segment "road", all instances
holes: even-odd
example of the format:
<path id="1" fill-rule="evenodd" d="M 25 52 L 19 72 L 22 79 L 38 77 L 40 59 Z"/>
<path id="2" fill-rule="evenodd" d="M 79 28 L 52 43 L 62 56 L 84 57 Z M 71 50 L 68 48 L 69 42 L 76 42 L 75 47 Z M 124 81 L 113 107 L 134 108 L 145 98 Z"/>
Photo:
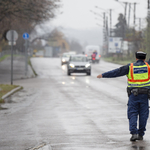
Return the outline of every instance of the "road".
<path id="1" fill-rule="evenodd" d="M 32 58 L 31 61 L 34 68 L 39 77 L 36 78 L 20 80 L 15 80 L 14 84 L 22 85 L 25 88 L 8 99 L 7 98 L 8 103 L 2 105 L 2 109 L 0 115 L 1 120 L 0 125 L 0 150 L 28 150 L 36 148 L 42 150 L 48 149 L 51 150 L 150 150 L 150 122 L 148 119 L 147 131 L 144 137 L 144 141 L 130 142 L 130 138 L 127 115 L 127 103 L 128 99 L 126 91 L 127 81 L 126 76 L 112 79 L 97 79 L 96 76 L 101 73 L 119 67 L 120 65 L 108 63 L 103 61 L 98 64 L 92 64 L 92 76 L 86 76 L 86 74 L 72 74 L 71 76 L 67 76 L 66 65 L 61 66 L 60 58 Z"/>

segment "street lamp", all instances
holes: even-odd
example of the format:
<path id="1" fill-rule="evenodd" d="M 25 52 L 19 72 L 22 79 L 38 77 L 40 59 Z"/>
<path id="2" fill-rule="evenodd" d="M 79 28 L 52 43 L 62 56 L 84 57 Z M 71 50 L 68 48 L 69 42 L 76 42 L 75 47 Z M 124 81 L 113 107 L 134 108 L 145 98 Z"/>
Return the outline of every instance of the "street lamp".
<path id="1" fill-rule="evenodd" d="M 91 10 L 89 11 L 92 12 L 94 14 L 103 18 L 103 16 L 102 15 Z"/>
<path id="2" fill-rule="evenodd" d="M 124 7 L 123 3 L 125 4 L 127 2 L 119 2 L 121 1 L 116 0 L 114 1 L 118 2 L 122 5 L 123 9 Z"/>
<path id="3" fill-rule="evenodd" d="M 105 11 L 105 13 L 109 14 L 109 13 L 107 9 L 100 8 L 99 6 L 95 6 L 95 8 L 97 8 L 101 10 Z"/>

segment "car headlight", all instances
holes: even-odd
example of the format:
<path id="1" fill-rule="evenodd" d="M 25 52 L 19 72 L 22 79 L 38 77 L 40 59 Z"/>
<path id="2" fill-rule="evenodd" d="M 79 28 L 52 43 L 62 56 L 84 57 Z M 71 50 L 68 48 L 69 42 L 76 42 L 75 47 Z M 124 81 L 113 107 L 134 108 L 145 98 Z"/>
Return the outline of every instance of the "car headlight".
<path id="1" fill-rule="evenodd" d="M 86 68 L 90 67 L 90 64 L 86 64 L 85 66 Z"/>
<path id="2" fill-rule="evenodd" d="M 62 58 L 62 62 L 65 62 L 67 60 L 63 59 Z"/>
<path id="3" fill-rule="evenodd" d="M 73 64 L 69 64 L 70 67 L 73 68 L 76 66 Z"/>

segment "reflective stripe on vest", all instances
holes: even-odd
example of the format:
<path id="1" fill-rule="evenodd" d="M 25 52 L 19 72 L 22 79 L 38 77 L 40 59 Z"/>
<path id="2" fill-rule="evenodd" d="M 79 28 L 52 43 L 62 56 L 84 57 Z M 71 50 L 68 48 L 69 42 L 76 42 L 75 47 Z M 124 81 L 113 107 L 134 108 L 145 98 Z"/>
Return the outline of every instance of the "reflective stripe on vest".
<path id="1" fill-rule="evenodd" d="M 150 67 L 148 63 L 146 62 L 144 63 L 147 65 L 139 66 L 133 66 L 133 63 L 130 64 L 130 68 L 129 72 L 127 76 L 128 76 L 128 87 L 135 87 L 133 86 L 139 87 L 150 86 Z"/>

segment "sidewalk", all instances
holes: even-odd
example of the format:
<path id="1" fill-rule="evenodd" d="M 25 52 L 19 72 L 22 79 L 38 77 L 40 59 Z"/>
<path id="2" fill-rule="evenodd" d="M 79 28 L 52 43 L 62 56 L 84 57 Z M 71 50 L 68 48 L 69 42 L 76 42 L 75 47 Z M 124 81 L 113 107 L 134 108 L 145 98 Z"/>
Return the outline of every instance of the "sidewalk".
<path id="1" fill-rule="evenodd" d="M 17 80 L 22 79 L 35 77 L 35 76 L 29 64 L 28 67 L 28 72 L 26 77 L 25 74 L 25 57 L 23 56 L 14 56 L 13 65 L 13 80 Z M 9 57 L 7 58 L 1 62 L 0 63 L 0 84 L 11 84 L 11 57 Z"/>

